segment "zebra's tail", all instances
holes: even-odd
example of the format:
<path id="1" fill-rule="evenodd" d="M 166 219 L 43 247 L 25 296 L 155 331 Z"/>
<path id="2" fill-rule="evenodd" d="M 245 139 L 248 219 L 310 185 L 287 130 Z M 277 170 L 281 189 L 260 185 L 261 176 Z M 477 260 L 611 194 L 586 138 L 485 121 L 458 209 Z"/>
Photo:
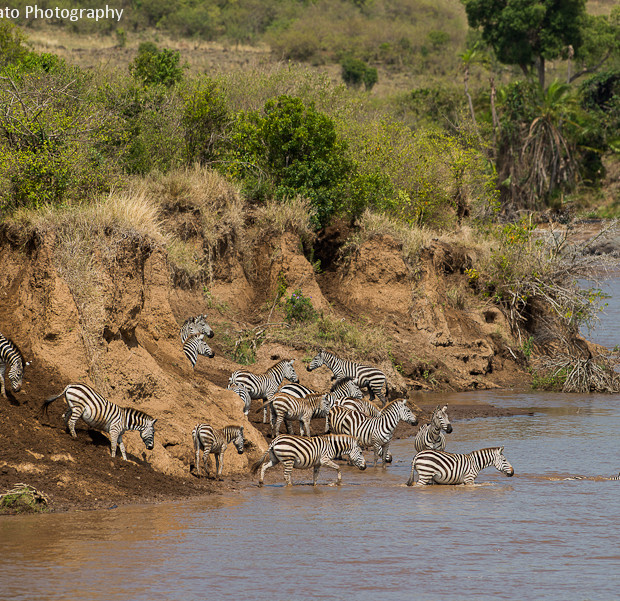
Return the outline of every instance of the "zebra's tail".
<path id="1" fill-rule="evenodd" d="M 413 458 L 411 467 L 411 471 L 410 476 L 406 484 L 407 486 L 411 486 L 415 483 L 414 482 L 415 460 L 417 453 L 416 453 Z"/>
<path id="2" fill-rule="evenodd" d="M 65 395 L 66 391 L 67 390 L 69 386 L 67 386 L 57 395 L 53 396 L 49 398 L 44 401 L 41 407 L 41 415 L 47 415 L 48 407 L 50 404 L 59 398 Z"/>
<path id="3" fill-rule="evenodd" d="M 259 460 L 254 463 L 250 468 L 250 471 L 253 475 L 257 473 L 260 468 L 267 460 L 267 458 L 269 454 L 269 449 L 268 449 Z"/>

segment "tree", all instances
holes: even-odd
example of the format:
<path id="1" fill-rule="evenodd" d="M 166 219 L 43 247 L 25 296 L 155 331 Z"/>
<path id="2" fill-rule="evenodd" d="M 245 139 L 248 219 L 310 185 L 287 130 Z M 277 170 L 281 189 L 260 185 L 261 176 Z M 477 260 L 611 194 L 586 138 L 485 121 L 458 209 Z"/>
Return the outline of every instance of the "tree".
<path id="1" fill-rule="evenodd" d="M 492 47 L 499 61 L 508 64 L 518 65 L 527 76 L 536 70 L 540 84 L 544 89 L 545 77 L 545 60 L 558 58 L 570 45 L 577 53 L 582 44 L 582 26 L 585 16 L 585 8 L 586 0 L 462 0 L 465 7 L 470 27 L 482 29 L 483 40 Z"/>

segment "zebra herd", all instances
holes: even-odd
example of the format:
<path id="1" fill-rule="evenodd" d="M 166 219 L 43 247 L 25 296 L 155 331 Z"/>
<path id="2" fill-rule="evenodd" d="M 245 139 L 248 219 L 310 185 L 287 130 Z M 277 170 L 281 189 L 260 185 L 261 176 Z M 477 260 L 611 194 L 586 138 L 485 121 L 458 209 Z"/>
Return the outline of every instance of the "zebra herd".
<path id="1" fill-rule="evenodd" d="M 255 474 L 260 468 L 259 487 L 263 484 L 266 470 L 279 463 L 283 463 L 285 483 L 290 486 L 292 469 L 314 468 L 312 485 L 316 485 L 320 467 L 325 466 L 337 471 L 337 484 L 341 483 L 341 469 L 335 461 L 344 458 L 361 470 L 367 469 L 362 449 L 369 448 L 374 451 L 374 466 L 380 458 L 383 467 L 393 459 L 388 449 L 396 427 L 400 420 L 415 426 L 418 419 L 407 405 L 406 398 L 387 401 L 388 391 L 386 376 L 381 370 L 339 358 L 322 348 L 307 366 L 308 372 L 325 365 L 332 371 L 334 383 L 329 391 L 318 392 L 301 384 L 294 368 L 294 360 L 280 360 L 262 374 L 237 369 L 230 376 L 227 387 L 243 400 L 243 415 L 248 416 L 252 400 L 262 400 L 263 423 L 270 417 L 272 441 L 265 453 L 250 469 Z M 445 405 L 436 407 L 428 423 L 420 427 L 413 441 L 415 452 L 407 485 L 452 484 L 472 484 L 482 469 L 493 466 L 510 478 L 515 472 L 503 453 L 503 447 L 486 448 L 464 454 L 446 452 L 446 435 L 453 431 Z M 109 433 L 112 458 L 119 447 L 124 461 L 127 457 L 122 438 L 124 431 L 138 431 L 147 449 L 153 449 L 156 419 L 137 409 L 121 407 L 107 400 L 92 388 L 83 384 L 69 384 L 60 393 L 45 400 L 41 408 L 44 415 L 50 404 L 64 396 L 67 407 L 63 418 L 71 436 L 76 438 L 75 424 L 81 418 L 91 427 Z M 216 477 L 221 478 L 224 452 L 232 442 L 240 455 L 245 451 L 244 427 L 232 424 L 219 430 L 200 422 L 192 431 L 196 475 L 200 475 L 200 452 L 203 452 L 204 471 L 208 475 L 208 456 L 214 453 Z M 204 314 L 186 319 L 180 331 L 184 352 L 194 368 L 199 355 L 214 357 L 204 338 L 213 338 L 214 334 Z M 25 362 L 16 344 L 0 334 L 0 374 L 1 394 L 6 399 L 5 374 L 15 392 L 21 390 Z M 325 418 L 325 433 L 311 436 L 310 421 L 314 418 Z M 294 421 L 299 423 L 300 436 L 292 434 Z M 362 388 L 368 389 L 370 400 L 363 398 Z M 381 401 L 381 408 L 372 402 L 376 397 Z M 279 434 L 283 422 L 288 433 Z"/>

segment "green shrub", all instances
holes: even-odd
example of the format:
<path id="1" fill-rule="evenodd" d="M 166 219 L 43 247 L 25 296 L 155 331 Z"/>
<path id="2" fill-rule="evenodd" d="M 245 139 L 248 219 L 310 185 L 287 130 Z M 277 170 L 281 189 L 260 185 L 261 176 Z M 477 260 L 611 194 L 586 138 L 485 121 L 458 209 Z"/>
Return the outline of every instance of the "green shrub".
<path id="1" fill-rule="evenodd" d="M 359 59 L 351 57 L 347 57 L 341 61 L 341 73 L 343 81 L 349 86 L 357 88 L 364 84 L 366 90 L 370 91 L 377 82 L 378 78 L 377 69 L 373 67 L 369 67 L 365 62 Z"/>
<path id="2" fill-rule="evenodd" d="M 310 297 L 306 297 L 300 289 L 296 289 L 284 303 L 285 317 L 289 323 L 298 322 L 304 322 L 311 321 L 317 318 L 317 313 L 312 304 Z"/>
<path id="3" fill-rule="evenodd" d="M 160 51 L 154 43 L 150 42 L 142 42 L 139 47 L 137 55 L 129 67 L 130 71 L 135 78 L 146 85 L 160 84 L 169 87 L 181 81 L 183 77 L 183 68 L 180 64 L 180 52 L 168 49 L 164 49 Z"/>

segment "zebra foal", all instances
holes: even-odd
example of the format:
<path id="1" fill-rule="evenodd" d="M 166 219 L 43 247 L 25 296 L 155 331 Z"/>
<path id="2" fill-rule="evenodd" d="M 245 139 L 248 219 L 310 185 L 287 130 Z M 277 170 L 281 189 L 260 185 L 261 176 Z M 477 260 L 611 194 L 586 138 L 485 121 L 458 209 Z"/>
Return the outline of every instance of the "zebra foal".
<path id="1" fill-rule="evenodd" d="M 14 392 L 20 392 L 23 379 L 23 373 L 24 363 L 22 354 L 16 344 L 11 340 L 0 334 L 0 391 L 3 397 L 7 399 L 5 384 L 5 374 L 7 375 Z"/>
<path id="2" fill-rule="evenodd" d="M 385 374 L 377 368 L 360 364 L 352 361 L 341 359 L 324 349 L 320 349 L 318 353 L 307 366 L 307 371 L 311 371 L 325 365 L 330 368 L 333 373 L 333 379 L 339 381 L 345 378 L 350 378 L 361 388 L 367 388 L 369 392 L 371 401 L 377 396 L 381 401 L 382 406 L 385 406 L 388 392 L 387 382 Z M 382 392 L 385 387 L 385 394 Z"/>
<path id="3" fill-rule="evenodd" d="M 310 427 L 310 422 L 312 418 L 326 416 L 333 403 L 329 395 L 316 393 L 299 398 L 289 394 L 278 392 L 268 401 L 262 407 L 271 406 L 271 415 L 272 439 L 278 435 L 283 420 L 289 435 L 291 432 L 291 422 L 295 420 L 300 422 L 300 435 L 304 436 L 304 431 L 307 436 L 311 436 Z"/>
<path id="4" fill-rule="evenodd" d="M 269 400 L 278 390 L 283 380 L 287 379 L 294 383 L 299 381 L 293 365 L 294 359 L 290 360 L 282 360 L 275 364 L 262 375 L 242 370 L 237 370 L 233 372 L 228 381 L 228 388 L 235 386 L 241 386 L 245 388 L 250 395 L 251 399 L 256 399 Z M 263 423 L 267 423 L 267 411 L 265 407 L 263 419 Z"/>
<path id="5" fill-rule="evenodd" d="M 290 435 L 279 435 L 270 445 L 263 457 L 253 464 L 251 468 L 251 473 L 256 474 L 260 468 L 259 486 L 263 486 L 264 476 L 266 470 L 281 462 L 284 466 L 284 476 L 287 486 L 292 486 L 291 475 L 293 468 L 302 469 L 313 467 L 313 486 L 317 485 L 319 471 L 322 466 L 328 467 L 337 471 L 337 484 L 340 485 L 342 480 L 340 467 L 333 461 L 334 457 L 345 454 L 349 456 L 352 463 L 361 470 L 366 470 L 366 464 L 360 447 L 354 437 L 343 435 L 326 435 L 311 437 L 305 437 Z"/>
<path id="6" fill-rule="evenodd" d="M 418 485 L 444 484 L 473 484 L 476 478 L 482 469 L 492 466 L 509 477 L 514 476 L 514 470 L 503 454 L 504 447 L 494 447 L 479 450 L 466 454 L 449 453 L 444 451 L 432 450 L 424 450 L 415 455 L 412 462 L 411 471 L 407 486 L 411 486 L 414 482 L 414 471 L 418 472 Z"/>
<path id="7" fill-rule="evenodd" d="M 209 477 L 208 462 L 208 458 L 209 454 L 215 454 L 216 471 L 217 479 L 221 478 L 223 466 L 223 455 L 229 443 L 233 443 L 239 455 L 244 453 L 244 436 L 243 427 L 235 426 L 227 426 L 221 429 L 216 429 L 209 425 L 203 423 L 195 426 L 192 432 L 193 443 L 196 456 L 195 466 L 197 475 L 200 476 L 200 452 L 202 449 L 204 463 L 205 475 Z"/>
<path id="8" fill-rule="evenodd" d="M 389 453 L 389 447 L 395 428 L 401 420 L 413 425 L 417 425 L 417 418 L 406 404 L 406 399 L 397 399 L 387 404 L 381 411 L 379 417 L 367 417 L 359 412 L 342 407 L 333 407 L 328 414 L 329 427 L 331 432 L 355 436 L 362 447 L 372 447 L 374 452 L 374 465 L 376 466 L 378 457 L 381 457 L 383 466 L 391 461 L 391 457 Z"/>
<path id="9" fill-rule="evenodd" d="M 446 438 L 444 432 L 451 433 L 452 427 L 447 414 L 447 404 L 442 407 L 437 406 L 433 413 L 429 423 L 421 426 L 414 440 L 414 446 L 417 452 L 420 452 L 427 449 L 444 451 L 446 447 Z"/>
<path id="10" fill-rule="evenodd" d="M 42 413 L 46 414 L 50 404 L 64 395 L 68 407 L 67 411 L 63 414 L 63 418 L 73 438 L 78 438 L 74 427 L 81 417 L 90 427 L 109 433 L 111 445 L 111 456 L 115 458 L 117 445 L 120 449 L 123 459 L 128 460 L 122 438 L 125 431 L 130 430 L 138 430 L 147 450 L 153 449 L 154 443 L 154 425 L 157 420 L 137 409 L 121 407 L 107 400 L 90 387 L 83 384 L 69 384 L 62 392 L 45 400 L 42 407 Z"/>

